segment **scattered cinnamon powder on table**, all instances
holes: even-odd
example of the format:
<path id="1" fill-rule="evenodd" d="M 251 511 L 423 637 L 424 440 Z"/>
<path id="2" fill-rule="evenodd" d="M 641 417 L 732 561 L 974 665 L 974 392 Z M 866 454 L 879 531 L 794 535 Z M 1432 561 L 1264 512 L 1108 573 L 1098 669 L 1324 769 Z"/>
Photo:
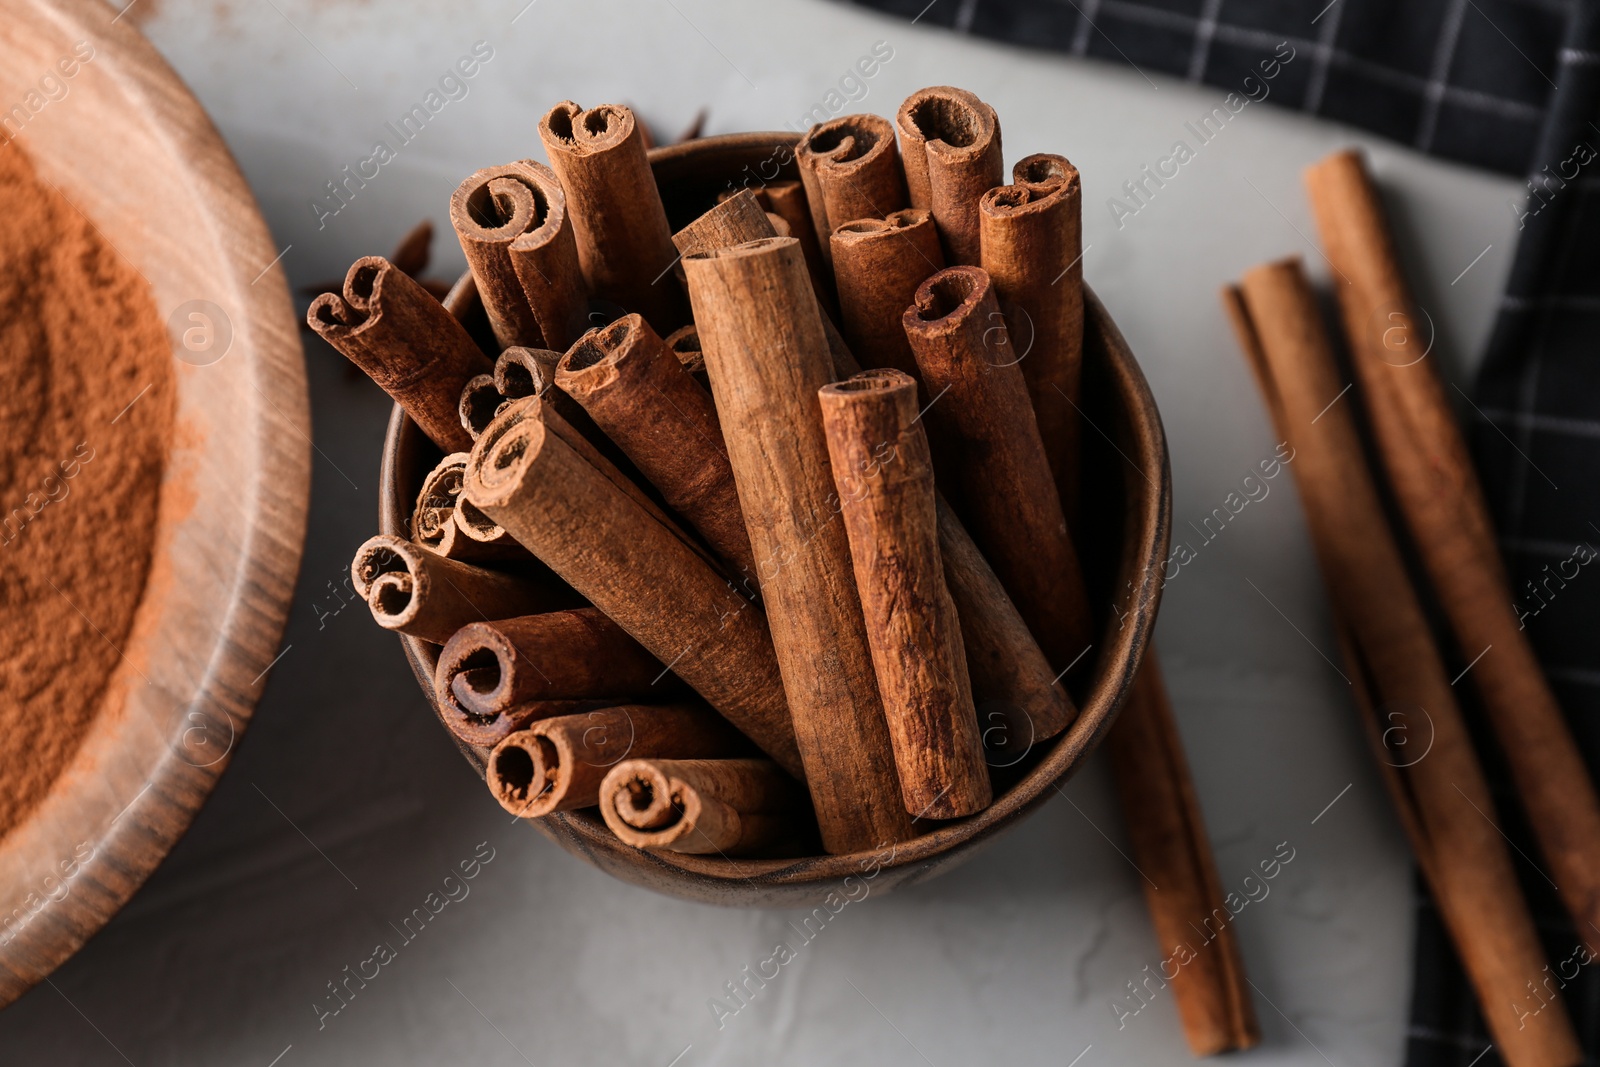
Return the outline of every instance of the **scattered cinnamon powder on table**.
<path id="1" fill-rule="evenodd" d="M 121 659 L 150 568 L 163 468 L 174 421 L 175 392 L 171 345 L 147 282 L 66 199 L 41 178 L 15 142 L 0 149 L 0 465 L 0 816 L 0 837 L 25 818 L 62 772 L 101 711 L 108 680 Z"/>

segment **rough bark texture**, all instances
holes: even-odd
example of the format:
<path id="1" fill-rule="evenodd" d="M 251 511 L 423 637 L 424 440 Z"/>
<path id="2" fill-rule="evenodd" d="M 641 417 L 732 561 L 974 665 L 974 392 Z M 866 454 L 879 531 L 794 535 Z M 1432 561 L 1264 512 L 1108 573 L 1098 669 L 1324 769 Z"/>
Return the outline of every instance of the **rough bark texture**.
<path id="1" fill-rule="evenodd" d="M 832 357 L 798 243 L 792 238 L 771 238 L 685 258 L 685 268 L 706 361 L 756 561 L 757 573 L 825 846 L 829 852 L 852 852 L 911 837 L 911 823 L 904 810 L 851 568 L 847 535 L 839 517 L 816 392 L 832 378 Z"/>

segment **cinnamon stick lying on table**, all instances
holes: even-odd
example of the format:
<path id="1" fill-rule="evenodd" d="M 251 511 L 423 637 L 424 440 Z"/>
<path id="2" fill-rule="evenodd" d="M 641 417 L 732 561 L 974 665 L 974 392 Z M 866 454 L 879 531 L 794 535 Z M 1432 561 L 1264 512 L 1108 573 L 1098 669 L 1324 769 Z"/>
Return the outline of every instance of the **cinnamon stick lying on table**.
<path id="1" fill-rule="evenodd" d="M 799 838 L 804 830 L 805 794 L 770 761 L 746 759 L 629 759 L 610 770 L 600 786 L 599 799 L 602 816 L 619 839 L 633 847 L 682 853 L 740 855 Z"/>
<path id="2" fill-rule="evenodd" d="M 1091 642 L 1091 615 L 1080 569 L 1020 368 L 1013 360 L 989 278 L 981 268 L 958 265 L 931 276 L 919 288 L 902 321 L 922 375 L 925 393 L 932 399 L 923 417 L 944 490 L 1055 669 L 1064 672 L 1078 663 Z"/>
<path id="3" fill-rule="evenodd" d="M 1199 1058 L 1252 1047 L 1260 1042 L 1260 1031 L 1250 998 L 1232 918 L 1226 906 L 1192 780 L 1153 647 L 1148 648 L 1123 707 L 1106 740 L 1135 867 L 1141 872 L 1147 905 L 1161 950 L 1167 954 L 1182 946 L 1188 950 L 1170 981 L 1190 1053 Z"/>
<path id="4" fill-rule="evenodd" d="M 1081 372 L 1083 339 L 1081 188 L 1077 169 L 1061 155 L 1036 154 L 1019 161 L 1013 168 L 1013 185 L 995 188 L 982 195 L 979 205 L 981 264 L 990 276 L 1019 352 L 1020 363 L 1063 504 L 1071 514 L 1077 498 L 1076 477 L 1080 437 Z"/>
<path id="5" fill-rule="evenodd" d="M 565 348 L 583 331 L 586 312 L 586 293 L 573 228 L 567 214 L 565 194 L 553 171 L 540 163 L 524 160 L 479 170 L 462 182 L 451 197 L 450 215 L 499 347 L 526 346 Z"/>
<path id="6" fill-rule="evenodd" d="M 1379 743 L 1374 755 L 1395 773 L 1400 793 L 1410 800 L 1401 820 L 1411 834 L 1427 882 L 1473 986 L 1495 1044 L 1511 1067 L 1570 1067 L 1583 1059 L 1559 997 L 1535 1013 L 1519 1011 L 1527 984 L 1543 973 L 1545 959 L 1494 814 L 1494 805 L 1425 616 L 1385 518 L 1377 487 L 1366 465 L 1350 402 L 1329 406 L 1343 389 L 1313 294 L 1297 258 L 1261 266 L 1246 274 L 1241 289 L 1223 294 L 1240 333 L 1240 343 L 1261 384 L 1278 430 L 1295 450 L 1295 476 L 1328 592 L 1348 633 L 1352 655 L 1345 662 L 1380 706 L 1422 710 L 1433 739 L 1424 759 L 1397 758 Z"/>
<path id="7" fill-rule="evenodd" d="M 908 838 L 913 834 L 894 772 L 893 755 L 852 573 L 848 540 L 833 503 L 834 486 L 816 392 L 831 380 L 833 363 L 818 307 L 798 244 L 793 238 L 770 238 L 685 257 L 684 264 L 694 312 L 749 535 L 790 710 L 825 848 L 832 853 L 857 851 Z"/>
<path id="8" fill-rule="evenodd" d="M 452 715 L 461 718 L 475 737 L 466 739 L 475 744 L 493 744 L 512 730 L 505 718 L 514 708 L 538 701 L 608 698 L 615 700 L 670 697 L 681 687 L 659 661 L 598 610 L 586 608 L 466 624 L 444 646 L 435 669 L 434 690 L 439 704 Z"/>
<path id="9" fill-rule="evenodd" d="M 596 805 L 602 781 L 611 769 L 627 758 L 710 759 L 751 755 L 753 747 L 748 740 L 702 702 L 685 702 L 665 705 L 617 705 L 566 716 L 534 720 L 527 729 L 507 735 L 490 754 L 486 767 L 486 784 L 502 806 L 512 814 L 530 818 Z"/>
<path id="10" fill-rule="evenodd" d="M 838 491 L 870 648 L 889 729 L 904 805 L 913 816 L 946 819 L 972 814 L 988 806 L 992 796 L 956 609 L 947 588 L 939 549 L 935 490 L 927 443 L 918 419 L 917 384 L 910 376 L 895 370 L 869 371 L 820 389 L 819 397 L 833 475 Z"/>
<path id="11" fill-rule="evenodd" d="M 892 123 L 872 113 L 842 116 L 814 126 L 800 139 L 796 154 L 818 243 L 826 263 L 831 261 L 830 237 L 840 226 L 860 218 L 883 218 L 908 206 L 908 196 Z"/>
<path id="12" fill-rule="evenodd" d="M 1499 741 L 1529 823 L 1575 928 L 1594 952 L 1600 950 L 1600 798 L 1519 619 L 1486 502 L 1435 362 L 1426 358 L 1432 338 L 1423 337 L 1417 309 L 1399 263 L 1377 191 L 1357 151 L 1333 154 L 1305 173 L 1325 251 L 1340 277 L 1335 287 L 1353 354 L 1352 360 L 1382 462 L 1455 640 L 1461 663 L 1471 662 L 1470 679 L 1482 696 L 1486 715 Z"/>
<path id="13" fill-rule="evenodd" d="M 886 217 L 860 218 L 837 227 L 831 238 L 832 261 L 841 312 L 841 329 L 851 348 L 874 365 L 892 367 L 916 378 L 920 376 L 901 320 L 922 281 L 945 267 L 943 252 L 930 214 L 926 209 L 914 208 L 893 212 Z"/>
<path id="14" fill-rule="evenodd" d="M 804 775 L 767 622 L 760 608 L 739 597 L 709 563 L 662 516 L 600 469 L 541 419 L 526 414 L 538 398 L 525 398 L 505 410 L 475 446 L 468 468 L 465 495 L 674 672 L 793 775 Z"/>
<path id="15" fill-rule="evenodd" d="M 1004 182 L 999 121 L 994 109 L 966 90 L 945 86 L 922 88 L 904 101 L 896 115 L 910 206 L 929 209 L 939 231 L 949 264 L 977 265 L 981 260 L 978 202 L 984 193 Z"/>
<path id="16" fill-rule="evenodd" d="M 469 450 L 473 442 L 459 422 L 459 399 L 466 384 L 473 376 L 492 370 L 492 363 L 451 314 L 427 290 L 381 257 L 363 257 L 350 266 L 342 295 L 326 292 L 312 301 L 307 313 L 308 324 L 397 401 L 415 423 L 446 453 Z"/>
<path id="17" fill-rule="evenodd" d="M 696 382 L 644 319 L 635 313 L 586 334 L 564 356 L 556 372 L 556 385 L 578 402 L 663 496 L 667 504 L 704 538 L 711 549 L 727 561 L 734 574 L 755 578 L 755 560 L 741 510 L 732 472 L 712 396 Z"/>
<path id="18" fill-rule="evenodd" d="M 592 293 L 643 315 L 658 331 L 669 332 L 687 321 L 687 309 L 680 289 L 667 275 L 677 258 L 669 225 L 633 111 L 621 105 L 603 105 L 585 110 L 569 100 L 554 106 L 540 121 L 539 134 L 566 195 L 581 268 Z"/>
<path id="19" fill-rule="evenodd" d="M 354 586 L 367 600 L 378 625 L 442 645 L 466 623 L 487 619 L 506 618 L 575 606 L 573 594 L 551 576 L 507 575 L 446 558 L 401 538 L 383 534 L 369 539 L 358 550 L 350 567 Z"/>

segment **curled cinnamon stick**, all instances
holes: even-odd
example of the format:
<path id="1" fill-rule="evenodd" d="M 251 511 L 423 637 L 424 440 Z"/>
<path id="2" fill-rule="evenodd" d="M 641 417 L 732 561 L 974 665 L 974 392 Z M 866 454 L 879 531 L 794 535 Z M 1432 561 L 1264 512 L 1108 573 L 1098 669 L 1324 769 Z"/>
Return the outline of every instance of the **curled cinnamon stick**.
<path id="1" fill-rule="evenodd" d="M 579 403 L 661 494 L 668 505 L 705 538 L 707 544 L 739 574 L 755 577 L 755 563 L 712 396 L 693 379 L 641 315 L 628 315 L 605 327 L 588 332 L 566 353 L 556 372 L 556 385 Z"/>
<path id="2" fill-rule="evenodd" d="M 508 348 L 500 354 L 495 366 L 496 383 L 503 395 L 512 400 L 535 396 L 567 426 L 583 438 L 591 449 L 597 451 L 632 483 L 636 485 L 645 479 L 620 447 L 597 424 L 581 404 L 556 385 L 556 373 L 564 353 L 549 350 L 520 348 Z"/>
<path id="3" fill-rule="evenodd" d="M 509 813 L 529 818 L 596 805 L 604 776 L 623 760 L 633 758 L 701 759 L 745 756 L 752 751 L 751 743 L 712 710 L 698 701 L 664 705 L 623 705 L 600 708 L 579 714 L 534 720 L 528 728 L 508 735 L 496 745 L 486 764 L 486 785 Z"/>
<path id="4" fill-rule="evenodd" d="M 458 407 L 460 423 L 474 442 L 505 401 L 505 397 L 500 393 L 492 373 L 483 373 L 469 379 L 462 391 Z"/>
<path id="5" fill-rule="evenodd" d="M 587 301 L 572 227 L 567 215 L 565 194 L 553 171 L 541 163 L 525 160 L 479 170 L 462 182 L 452 195 L 450 214 L 499 347 L 524 346 L 565 347 L 582 331 Z"/>
<path id="6" fill-rule="evenodd" d="M 1395 774 L 1398 795 L 1407 798 L 1402 814 L 1425 877 L 1469 977 L 1500 1055 L 1514 1067 L 1564 1067 L 1583 1058 L 1559 997 L 1535 1013 L 1519 1012 L 1526 984 L 1542 973 L 1546 962 L 1493 811 L 1495 807 L 1426 618 L 1387 523 L 1375 483 L 1366 466 L 1350 403 L 1331 404 L 1343 389 L 1312 291 L 1297 258 L 1261 266 L 1245 274 L 1241 295 L 1225 294 L 1240 329 L 1240 343 L 1257 373 L 1279 431 L 1295 450 L 1294 471 L 1324 580 L 1350 642 L 1352 654 L 1346 661 L 1379 706 L 1400 711 L 1407 732 L 1433 739 L 1422 758 L 1387 749 L 1377 730 L 1375 756 Z"/>
<path id="7" fill-rule="evenodd" d="M 619 839 L 633 847 L 694 854 L 716 853 L 736 855 L 767 848 L 801 835 L 804 793 L 770 761 L 745 759 L 703 760 L 630 759 L 612 768 L 601 784 L 599 798 L 602 816 Z"/>
<path id="8" fill-rule="evenodd" d="M 492 729 L 494 737 L 470 742 L 490 745 L 509 732 L 501 718 L 518 706 L 538 701 L 602 698 L 616 699 L 658 697 L 673 693 L 678 684 L 665 667 L 609 619 L 593 607 L 467 624 L 448 639 L 435 670 L 435 690 L 439 703 L 487 737 Z"/>
<path id="9" fill-rule="evenodd" d="M 839 298 L 842 331 L 851 348 L 875 366 L 892 367 L 918 378 L 916 363 L 901 320 L 922 281 L 946 266 L 934 222 L 926 209 L 913 208 L 894 212 L 883 218 L 862 218 L 837 227 L 831 237 L 832 264 Z"/>
<path id="10" fill-rule="evenodd" d="M 1015 342 L 1025 353 L 1020 363 L 1062 502 L 1070 511 L 1077 497 L 1076 476 L 1079 450 L 1083 324 L 1081 188 L 1077 169 L 1061 155 L 1036 154 L 1019 161 L 1013 168 L 1013 185 L 994 188 L 983 195 L 979 204 L 981 263 L 992 279 Z"/>
<path id="11" fill-rule="evenodd" d="M 478 443 L 469 462 L 465 493 L 470 501 L 501 525 L 695 690 L 797 778 L 803 773 L 767 623 L 759 607 L 739 597 L 696 550 L 661 517 L 538 418 L 527 417 L 520 406 L 539 403 L 528 397 L 507 409 Z"/>
<path id="12" fill-rule="evenodd" d="M 904 805 L 913 816 L 946 819 L 972 814 L 987 806 L 992 797 L 956 610 L 947 587 L 939 549 L 933 472 L 925 437 L 918 421 L 917 384 L 910 376 L 895 370 L 869 371 L 820 389 L 819 396 L 834 480 L 838 490 L 872 658 L 889 729 Z"/>
<path id="13" fill-rule="evenodd" d="M 1125 703 L 1106 739 L 1134 864 L 1143 875 L 1146 901 L 1162 952 L 1178 954 L 1184 962 L 1170 979 L 1179 1016 L 1192 1055 L 1202 1057 L 1253 1047 L 1260 1042 L 1260 1031 L 1246 982 L 1237 938 L 1220 884 L 1200 808 L 1153 647 L 1138 669 Z"/>
<path id="14" fill-rule="evenodd" d="M 903 808 L 857 592 L 852 579 L 848 539 L 833 502 L 833 480 L 816 395 L 832 379 L 832 362 L 820 314 L 797 242 L 792 238 L 769 238 L 684 258 L 690 294 L 754 556 L 795 731 L 827 851 L 848 853 L 911 837 L 911 824 Z"/>
<path id="15" fill-rule="evenodd" d="M 1426 358 L 1431 341 L 1402 271 L 1376 189 L 1357 151 L 1333 154 L 1305 173 L 1324 247 L 1339 276 L 1335 289 L 1354 356 L 1352 361 L 1382 461 L 1415 544 L 1454 635 L 1461 662 L 1473 663 L 1468 677 L 1482 695 L 1486 715 L 1498 739 L 1535 838 L 1575 927 L 1594 952 L 1600 952 L 1600 802 L 1566 721 L 1518 617 L 1486 502 L 1435 362 Z"/>
<path id="16" fill-rule="evenodd" d="M 442 459 L 424 480 L 412 516 L 412 539 L 422 546 L 448 558 L 471 563 L 480 563 L 528 556 L 518 545 L 501 540 L 482 540 L 469 537 L 457 521 L 457 507 L 468 453 L 452 453 Z"/>
<path id="17" fill-rule="evenodd" d="M 416 424 L 446 453 L 470 449 L 472 441 L 458 420 L 459 398 L 469 379 L 492 369 L 492 364 L 454 317 L 426 289 L 381 257 L 363 257 L 350 266 L 341 294 L 325 293 L 313 300 L 307 312 L 307 324 L 396 400 Z"/>
<path id="18" fill-rule="evenodd" d="M 924 416 L 938 471 L 947 494 L 1057 672 L 1076 663 L 1091 641 L 1091 616 L 1079 566 L 1022 374 L 1014 359 L 987 273 L 977 267 L 957 266 L 938 273 L 923 283 L 902 320 L 931 400 Z"/>
<path id="19" fill-rule="evenodd" d="M 841 225 L 861 218 L 881 219 L 908 206 L 908 196 L 892 123 L 872 113 L 842 116 L 812 127 L 797 145 L 796 154 L 816 234 L 825 262 L 831 262 L 830 237 Z"/>
<path id="20" fill-rule="evenodd" d="M 681 291 L 668 275 L 677 257 L 664 207 L 650 169 L 639 123 L 630 109 L 620 105 L 603 105 L 585 110 L 568 100 L 553 107 L 540 121 L 539 134 L 566 195 L 583 275 L 594 294 L 641 314 L 659 330 L 670 332 L 688 319 Z"/>
<path id="21" fill-rule="evenodd" d="M 396 536 L 380 535 L 369 539 L 358 550 L 350 567 L 355 588 L 366 598 L 378 625 L 440 644 L 469 622 L 530 614 L 573 606 L 572 592 L 547 576 L 507 575 L 448 559 Z"/>
<path id="22" fill-rule="evenodd" d="M 1000 127 L 994 109 L 966 90 L 945 86 L 922 88 L 904 101 L 896 115 L 910 206 L 929 209 L 940 234 L 948 263 L 974 265 L 981 261 L 978 203 L 983 194 L 1004 182 Z"/>
<path id="23" fill-rule="evenodd" d="M 456 701 L 446 700 L 447 691 L 441 693 L 437 706 L 444 724 L 457 739 L 480 750 L 493 747 L 508 736 L 524 731 L 537 722 L 554 718 L 575 716 L 615 704 L 615 699 L 595 698 L 538 700 L 515 705 L 491 715 L 477 715 Z"/>

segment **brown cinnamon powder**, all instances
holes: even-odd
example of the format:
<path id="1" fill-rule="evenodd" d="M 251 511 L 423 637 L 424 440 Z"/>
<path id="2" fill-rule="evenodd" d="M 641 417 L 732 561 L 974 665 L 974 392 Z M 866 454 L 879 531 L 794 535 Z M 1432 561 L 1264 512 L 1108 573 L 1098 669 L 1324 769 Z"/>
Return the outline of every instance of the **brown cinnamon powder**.
<path id="1" fill-rule="evenodd" d="M 108 680 L 120 662 L 150 568 L 162 474 L 174 420 L 175 392 L 170 341 L 146 281 L 59 192 L 42 180 L 16 142 L 0 148 L 0 465 L 0 837 L 25 818 L 63 771 L 101 710 Z"/>

